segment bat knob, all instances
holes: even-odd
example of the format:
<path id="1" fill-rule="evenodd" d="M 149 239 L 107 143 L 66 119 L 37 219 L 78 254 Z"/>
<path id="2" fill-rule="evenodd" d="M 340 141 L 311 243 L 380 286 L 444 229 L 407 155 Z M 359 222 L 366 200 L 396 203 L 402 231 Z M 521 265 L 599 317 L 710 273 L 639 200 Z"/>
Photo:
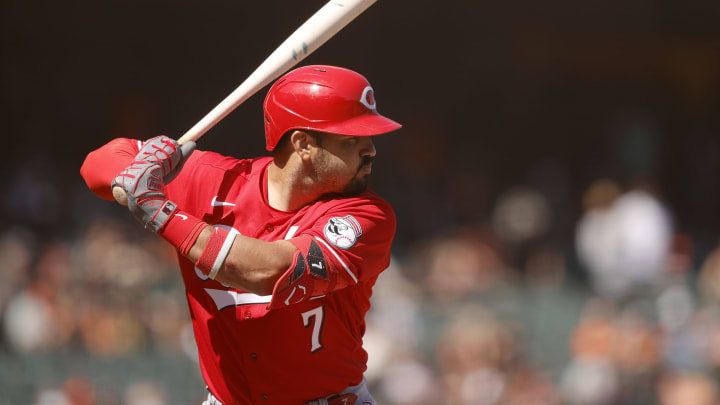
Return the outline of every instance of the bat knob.
<path id="1" fill-rule="evenodd" d="M 123 206 L 127 206 L 128 204 L 128 200 L 126 192 L 120 187 L 113 187 L 112 192 L 114 198 L 119 204 Z"/>

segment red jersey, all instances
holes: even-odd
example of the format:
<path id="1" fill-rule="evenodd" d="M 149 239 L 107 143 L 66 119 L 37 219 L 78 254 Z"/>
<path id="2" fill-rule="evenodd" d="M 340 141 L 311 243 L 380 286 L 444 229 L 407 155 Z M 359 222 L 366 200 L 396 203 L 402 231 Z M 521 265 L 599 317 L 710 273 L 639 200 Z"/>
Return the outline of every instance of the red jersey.
<path id="1" fill-rule="evenodd" d="M 184 282 L 204 379 L 213 394 L 226 405 L 245 404 L 299 404 L 343 391 L 347 386 L 359 384 L 366 368 L 367 354 L 361 346 L 365 327 L 364 317 L 370 306 L 372 287 L 380 273 L 389 265 L 391 244 L 397 220 L 390 205 L 370 191 L 351 197 L 338 196 L 323 198 L 298 210 L 287 212 L 275 210 L 267 204 L 267 167 L 273 161 L 270 157 L 240 160 L 211 152 L 195 151 L 186 162 L 181 172 L 166 188 L 167 197 L 183 210 L 210 224 L 234 228 L 243 235 L 267 241 L 286 239 L 308 254 L 300 256 L 276 284 L 273 295 L 261 296 L 225 286 L 202 273 L 186 257 L 178 256 Z M 129 162 L 139 149 L 137 141 L 118 139 L 91 153 L 81 171 L 91 189 L 103 198 L 111 199 L 110 182 Z"/>

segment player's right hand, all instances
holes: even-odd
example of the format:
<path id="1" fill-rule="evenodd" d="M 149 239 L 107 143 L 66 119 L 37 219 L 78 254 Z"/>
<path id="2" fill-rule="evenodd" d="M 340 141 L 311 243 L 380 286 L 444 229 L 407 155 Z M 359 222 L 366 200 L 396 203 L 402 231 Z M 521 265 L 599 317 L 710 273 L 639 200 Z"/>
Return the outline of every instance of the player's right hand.
<path id="1" fill-rule="evenodd" d="M 135 218 L 145 227 L 155 232 L 160 229 L 175 210 L 175 205 L 167 199 L 163 192 L 164 182 L 162 176 L 162 166 L 158 163 L 153 163 L 141 160 L 134 160 L 131 165 L 122 171 L 112 182 L 112 187 L 120 187 L 127 193 L 128 208 Z"/>

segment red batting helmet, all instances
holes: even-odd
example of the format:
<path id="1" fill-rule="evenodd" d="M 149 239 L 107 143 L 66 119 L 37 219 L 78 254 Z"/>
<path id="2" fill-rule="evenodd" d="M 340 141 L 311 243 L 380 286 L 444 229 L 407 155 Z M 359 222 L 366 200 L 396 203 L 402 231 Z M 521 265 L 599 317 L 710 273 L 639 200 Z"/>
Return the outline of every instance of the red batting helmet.
<path id="1" fill-rule="evenodd" d="M 264 102 L 266 149 L 272 151 L 284 134 L 293 129 L 305 129 L 344 135 L 363 136 L 379 135 L 399 129 L 401 125 L 377 113 L 373 89 L 363 76 L 351 70 L 332 66 L 316 65 L 302 67 L 294 70 L 277 80 L 269 90 Z"/>

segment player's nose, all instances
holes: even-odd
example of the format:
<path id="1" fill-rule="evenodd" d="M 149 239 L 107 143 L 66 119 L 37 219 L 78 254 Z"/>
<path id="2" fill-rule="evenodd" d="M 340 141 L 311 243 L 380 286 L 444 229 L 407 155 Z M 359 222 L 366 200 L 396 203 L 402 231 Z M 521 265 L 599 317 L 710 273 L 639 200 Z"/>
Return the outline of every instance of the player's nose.
<path id="1" fill-rule="evenodd" d="M 361 146 L 360 152 L 361 156 L 375 157 L 376 153 L 376 149 L 372 140 L 370 136 L 362 136 L 364 137 L 359 137 Z"/>

